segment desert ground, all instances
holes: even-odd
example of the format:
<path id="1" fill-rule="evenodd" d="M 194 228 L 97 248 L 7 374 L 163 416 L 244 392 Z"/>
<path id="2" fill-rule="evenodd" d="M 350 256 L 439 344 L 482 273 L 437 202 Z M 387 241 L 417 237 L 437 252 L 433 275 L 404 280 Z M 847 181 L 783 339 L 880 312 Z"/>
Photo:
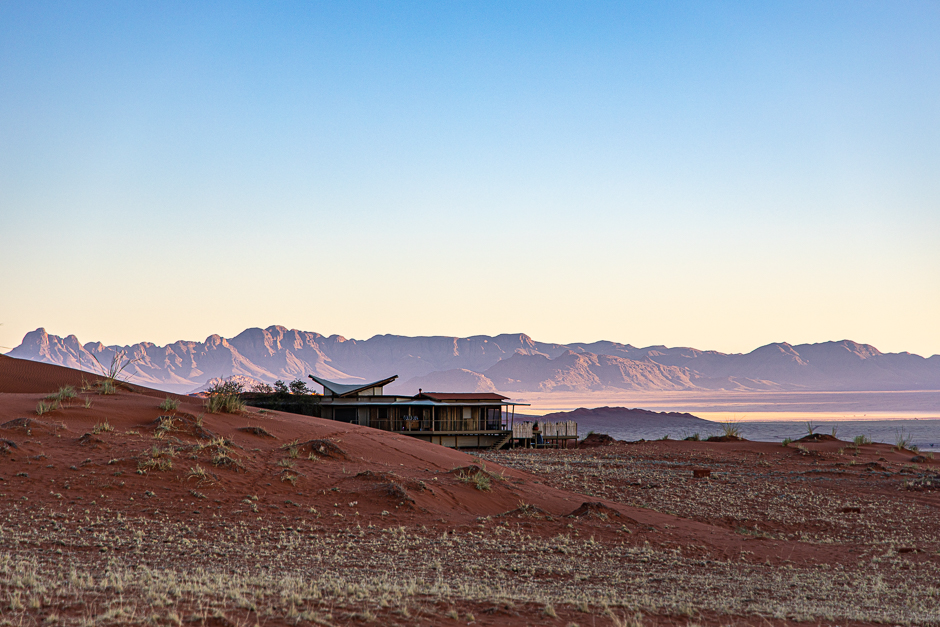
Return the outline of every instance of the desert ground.
<path id="1" fill-rule="evenodd" d="M 469 454 L 362 427 L 250 408 L 232 413 L 210 413 L 203 400 L 118 384 L 112 390 L 86 373 L 0 356 L 0 624 L 13 625 L 582 625 L 940 625 L 940 467 L 934 458 L 887 444 L 856 443 L 823 436 L 786 444 L 750 442 L 728 435 L 716 441 L 617 442 L 596 435 L 571 450 L 517 450 Z"/>

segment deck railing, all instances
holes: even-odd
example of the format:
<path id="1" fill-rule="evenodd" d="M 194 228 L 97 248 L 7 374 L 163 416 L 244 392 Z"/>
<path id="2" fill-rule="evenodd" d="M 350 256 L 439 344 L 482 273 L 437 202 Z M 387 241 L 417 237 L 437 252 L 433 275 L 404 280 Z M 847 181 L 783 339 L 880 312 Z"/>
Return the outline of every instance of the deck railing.
<path id="1" fill-rule="evenodd" d="M 534 437 L 533 432 L 534 425 L 538 423 L 541 434 L 544 438 L 551 437 L 577 437 L 577 422 L 570 420 L 553 422 L 552 421 L 520 422 L 515 422 L 512 427 L 514 439 L 531 439 Z"/>

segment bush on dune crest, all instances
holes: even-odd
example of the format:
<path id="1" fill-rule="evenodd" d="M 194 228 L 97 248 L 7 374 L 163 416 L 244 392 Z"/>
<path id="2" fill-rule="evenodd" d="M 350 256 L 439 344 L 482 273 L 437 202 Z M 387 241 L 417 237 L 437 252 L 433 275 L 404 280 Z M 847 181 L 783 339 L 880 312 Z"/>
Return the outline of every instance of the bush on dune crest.
<path id="1" fill-rule="evenodd" d="M 229 413 L 233 414 L 242 412 L 245 407 L 245 403 L 241 399 L 239 395 L 243 390 L 241 384 L 235 381 L 224 381 L 210 387 L 207 391 L 208 397 L 206 401 L 206 408 L 211 413 Z"/>

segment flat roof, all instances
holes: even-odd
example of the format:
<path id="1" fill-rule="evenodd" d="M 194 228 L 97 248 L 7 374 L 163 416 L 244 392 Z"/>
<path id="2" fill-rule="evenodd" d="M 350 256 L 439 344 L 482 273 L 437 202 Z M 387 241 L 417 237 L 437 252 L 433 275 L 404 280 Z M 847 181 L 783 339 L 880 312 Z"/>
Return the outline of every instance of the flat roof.
<path id="1" fill-rule="evenodd" d="M 436 401 L 495 401 L 508 400 L 508 397 L 495 393 L 449 393 L 427 392 L 422 392 L 414 397 L 415 399 L 426 397 Z"/>
<path id="2" fill-rule="evenodd" d="M 407 400 L 399 400 L 401 397 L 392 397 L 374 396 L 372 397 L 363 397 L 363 399 L 383 399 L 381 400 L 362 400 L 358 398 L 355 400 L 348 400 L 344 398 L 338 398 L 339 402 L 335 402 L 329 397 L 322 397 L 320 401 L 320 405 L 355 406 L 407 406 L 430 407 L 453 407 L 456 405 L 452 402 L 445 402 L 426 399 L 415 400 L 406 397 Z M 528 403 L 517 403 L 504 400 L 495 400 L 479 404 L 482 406 L 510 406 L 523 405 L 528 406 Z"/>

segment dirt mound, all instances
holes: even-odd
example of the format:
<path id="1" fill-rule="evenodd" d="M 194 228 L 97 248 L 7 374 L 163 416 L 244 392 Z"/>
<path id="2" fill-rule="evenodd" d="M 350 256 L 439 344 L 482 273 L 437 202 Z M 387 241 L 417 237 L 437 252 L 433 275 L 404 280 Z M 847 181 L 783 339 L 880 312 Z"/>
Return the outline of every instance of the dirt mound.
<path id="1" fill-rule="evenodd" d="M 834 436 L 829 434 L 813 433 L 813 434 L 805 436 L 795 441 L 798 442 L 838 442 L 839 440 Z"/>
<path id="2" fill-rule="evenodd" d="M 328 439 L 313 439 L 295 445 L 299 450 L 316 455 L 321 458 L 336 460 L 349 460 L 350 458 L 346 451 L 341 448 L 332 441 Z"/>
<path id="3" fill-rule="evenodd" d="M 248 427 L 242 427 L 238 429 L 238 431 L 247 433 L 261 437 L 264 437 L 276 439 L 276 437 L 263 428 L 256 426 L 250 426 Z"/>
<path id="4" fill-rule="evenodd" d="M 620 518 L 621 514 L 616 510 L 608 506 L 601 502 L 584 502 L 582 505 L 568 515 L 568 517 L 583 518 L 588 517 L 608 521 L 611 518 Z"/>
<path id="5" fill-rule="evenodd" d="M 96 447 L 100 445 L 104 444 L 104 440 L 91 433 L 84 433 L 78 440 L 79 445 L 84 446 L 89 446 Z"/>
<path id="6" fill-rule="evenodd" d="M 595 433 L 591 433 L 578 443 L 578 448 L 590 448 L 614 444 L 617 441 L 608 434 Z"/>
<path id="7" fill-rule="evenodd" d="M 399 483 L 391 482 L 380 486 L 381 491 L 382 491 L 393 500 L 399 502 L 399 505 L 414 504 L 415 502 L 414 498 L 409 494 L 406 488 Z"/>
<path id="8" fill-rule="evenodd" d="M 393 472 L 374 472 L 371 470 L 366 470 L 356 474 L 354 478 L 367 480 L 387 482 L 398 482 L 402 481 L 401 476 Z"/>
<path id="9" fill-rule="evenodd" d="M 25 432 L 29 436 L 35 431 L 47 434 L 54 434 L 64 429 L 64 425 L 52 423 L 31 418 L 17 418 L 0 424 L 0 429 L 14 431 L 20 431 Z"/>
<path id="10" fill-rule="evenodd" d="M 707 442 L 743 442 L 747 440 L 738 436 L 732 435 L 722 435 L 720 436 L 712 436 L 706 439 Z"/>
<path id="11" fill-rule="evenodd" d="M 470 464 L 470 465 L 458 467 L 451 470 L 450 473 L 456 475 L 466 475 L 470 476 L 474 475 L 478 473 L 482 473 L 489 474 L 485 468 L 475 464 Z"/>
<path id="12" fill-rule="evenodd" d="M 554 521 L 555 517 L 548 512 L 538 506 L 525 503 L 520 503 L 519 507 L 500 514 L 495 517 L 500 518 L 510 517 L 515 518 L 521 518 L 538 519 L 550 521 Z"/>
<path id="13" fill-rule="evenodd" d="M 211 440 L 218 437 L 216 434 L 204 428 L 202 419 L 188 413 L 180 413 L 161 415 L 146 425 L 153 428 L 155 433 L 164 435 L 171 434 L 178 436 L 188 436 L 204 440 Z"/>
<path id="14" fill-rule="evenodd" d="M 433 492 L 424 481 L 406 478 L 394 472 L 388 471 L 380 471 L 376 472 L 369 470 L 355 474 L 355 479 L 373 482 L 373 490 L 378 496 L 389 498 L 399 506 L 414 505 L 416 501 L 412 494 L 426 491 Z"/>
<path id="15" fill-rule="evenodd" d="M 940 474 L 933 472 L 927 472 L 919 475 L 905 484 L 905 488 L 910 491 L 922 492 L 929 491 L 940 490 Z"/>

